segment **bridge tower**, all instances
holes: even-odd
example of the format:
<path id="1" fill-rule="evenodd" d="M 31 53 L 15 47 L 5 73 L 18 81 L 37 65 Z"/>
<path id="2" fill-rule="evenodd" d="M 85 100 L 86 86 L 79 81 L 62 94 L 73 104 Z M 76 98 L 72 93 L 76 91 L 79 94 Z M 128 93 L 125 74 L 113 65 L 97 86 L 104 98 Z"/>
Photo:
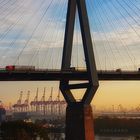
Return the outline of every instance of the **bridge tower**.
<path id="1" fill-rule="evenodd" d="M 67 104 L 66 115 L 66 140 L 94 140 L 94 136 L 93 119 L 92 110 L 90 104 L 97 90 L 99 85 L 96 67 L 94 55 L 93 50 L 91 37 L 89 24 L 85 0 L 68 0 L 68 4 L 67 15 L 65 31 L 64 45 L 63 52 L 61 69 L 62 71 L 66 71 L 70 70 L 71 64 L 72 49 L 74 30 L 74 26 L 75 20 L 76 10 L 78 10 L 81 32 L 82 40 L 84 52 L 88 79 L 89 80 L 84 83 L 72 84 L 68 83 L 71 81 L 63 77 L 60 83 L 60 89 L 68 105 Z M 81 88 L 86 89 L 86 90 L 83 97 L 80 101 L 76 101 L 75 97 L 71 91 L 73 89 L 83 89 Z"/>

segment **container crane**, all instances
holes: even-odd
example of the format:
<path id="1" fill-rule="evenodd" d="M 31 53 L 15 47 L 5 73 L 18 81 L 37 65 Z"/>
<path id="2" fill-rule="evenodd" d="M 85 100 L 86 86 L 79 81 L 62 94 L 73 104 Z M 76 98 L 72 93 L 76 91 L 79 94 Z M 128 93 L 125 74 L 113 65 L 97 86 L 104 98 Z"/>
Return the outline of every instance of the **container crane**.
<path id="1" fill-rule="evenodd" d="M 28 91 L 27 94 L 27 96 L 24 102 L 21 106 L 22 106 L 22 110 L 26 112 L 30 111 L 29 110 L 29 101 L 30 91 Z"/>
<path id="2" fill-rule="evenodd" d="M 19 99 L 18 99 L 16 104 L 13 105 L 14 111 L 21 112 L 22 110 L 21 104 L 22 100 L 22 96 L 23 92 L 22 90 L 20 93 Z"/>
<path id="3" fill-rule="evenodd" d="M 44 115 L 45 113 L 45 96 L 46 88 L 44 88 L 43 94 L 40 101 L 39 102 L 39 106 L 41 113 L 42 111 Z"/>
<path id="4" fill-rule="evenodd" d="M 53 110 L 53 102 L 52 98 L 53 90 L 53 86 L 51 89 L 51 93 L 48 100 L 45 102 L 45 109 L 46 107 L 45 111 L 46 110 L 45 114 L 49 115 L 47 116 L 52 116 Z"/>
<path id="5" fill-rule="evenodd" d="M 32 100 L 30 104 L 31 106 L 31 110 L 33 111 L 37 111 L 35 112 L 39 111 L 38 98 L 38 89 L 37 87 L 36 95 L 33 101 Z"/>

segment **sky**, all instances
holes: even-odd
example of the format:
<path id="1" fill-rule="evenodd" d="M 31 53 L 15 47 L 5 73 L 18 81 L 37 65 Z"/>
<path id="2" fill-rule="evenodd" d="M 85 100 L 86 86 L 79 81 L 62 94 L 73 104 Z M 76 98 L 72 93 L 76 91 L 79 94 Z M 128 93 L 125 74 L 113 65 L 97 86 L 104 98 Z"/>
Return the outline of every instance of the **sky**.
<path id="1" fill-rule="evenodd" d="M 11 64 L 32 65 L 43 68 L 60 68 L 61 64 L 63 43 L 64 37 L 64 33 L 66 20 L 66 16 L 67 0 L 60 0 L 58 3 L 58 0 L 42 0 L 38 1 L 29 0 L 28 2 L 24 0 L 21 3 L 21 0 L 7 0 L 5 1 L 1 1 L 0 6 L 1 6 L 0 13 L 0 51 L 0 66 L 4 67 Z M 124 70 L 137 70 L 140 66 L 139 50 L 140 36 L 140 30 L 139 26 L 140 18 L 139 14 L 140 10 L 140 2 L 135 0 L 134 1 L 128 0 L 93 0 L 86 0 L 87 10 L 88 13 L 90 26 L 94 52 L 96 61 L 97 69 L 102 70 L 114 70 L 120 68 Z M 73 46 L 72 60 L 71 65 L 77 67 L 85 67 L 84 57 L 80 29 L 79 25 L 78 14 L 76 16 L 74 37 Z"/>
<path id="2" fill-rule="evenodd" d="M 0 68 L 3 68 L 8 65 L 34 65 L 38 68 L 46 68 L 57 69 L 61 67 L 62 52 L 66 19 L 67 0 L 27 0 L 6 0 L 4 1 L 0 0 Z M 115 70 L 119 68 L 123 70 L 137 70 L 140 66 L 140 16 L 140 4 L 139 0 L 86 0 L 87 11 L 88 13 L 94 52 L 97 68 L 99 70 Z M 140 97 L 139 92 L 139 82 L 137 81 L 126 82 L 116 81 L 102 81 L 92 103 L 100 107 L 122 104 L 125 106 L 135 106 L 139 105 L 138 97 Z M 10 102 L 14 103 L 18 99 L 19 93 L 22 89 L 26 93 L 29 89 L 32 93 L 32 100 L 35 95 L 36 88 L 39 87 L 41 92 L 44 87 L 50 89 L 54 84 L 54 91 L 58 92 L 58 83 L 40 82 L 0 82 L 0 98 L 6 105 Z M 75 27 L 73 43 L 73 48 L 71 65 L 80 69 L 85 67 L 85 63 L 79 23 L 77 12 L 76 14 Z"/>
<path id="3" fill-rule="evenodd" d="M 140 82 L 138 81 L 100 81 L 100 85 L 93 99 L 91 104 L 96 106 L 97 109 L 111 109 L 113 104 L 116 109 L 117 109 L 119 105 L 121 105 L 125 108 L 129 109 L 138 107 L 140 104 L 139 100 L 140 96 L 140 92 L 139 94 L 140 88 Z M 30 101 L 33 100 L 36 94 L 37 87 L 39 90 L 39 98 L 40 100 L 43 94 L 44 86 L 46 89 L 46 101 L 49 97 L 51 92 L 51 88 L 53 87 L 53 99 L 56 99 L 56 97 L 58 94 L 58 89 L 59 83 L 57 82 L 39 82 L 35 81 L 37 82 L 0 82 L 0 98 L 7 107 L 11 102 L 12 104 L 16 103 L 19 98 L 20 92 L 23 91 L 23 96 L 22 101 L 23 103 L 26 98 L 28 90 L 30 91 Z M 77 98 L 75 99 L 80 99 L 81 96 L 78 96 L 83 92 L 79 91 L 80 92 L 75 91 L 73 95 Z M 63 100 L 62 93 L 60 99 Z"/>

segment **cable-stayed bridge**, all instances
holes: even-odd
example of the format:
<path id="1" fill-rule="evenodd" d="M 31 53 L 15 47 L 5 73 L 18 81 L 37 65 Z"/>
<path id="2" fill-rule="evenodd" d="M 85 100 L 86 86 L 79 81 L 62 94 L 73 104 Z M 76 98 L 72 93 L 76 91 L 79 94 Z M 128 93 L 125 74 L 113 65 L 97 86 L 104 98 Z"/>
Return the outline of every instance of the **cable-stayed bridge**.
<path id="1" fill-rule="evenodd" d="M 8 65 L 26 65 L 28 66 L 33 65 L 40 69 L 44 69 L 44 72 L 39 70 L 34 72 L 0 72 L 1 77 L 0 80 L 32 80 L 60 80 L 63 75 L 70 75 L 74 73 L 73 80 L 76 79 L 75 73 L 78 75 L 77 79 L 81 80 L 86 79 L 86 72 L 83 70 L 78 72 L 79 67 L 85 67 L 85 60 L 82 45 L 82 41 L 80 31 L 80 26 L 77 12 L 76 14 L 75 27 L 73 39 L 73 49 L 72 54 L 71 67 L 75 67 L 78 71 L 68 72 L 62 72 L 60 69 L 61 65 L 65 26 L 66 26 L 67 0 L 61 0 L 58 4 L 58 0 L 42 0 L 39 2 L 35 2 L 32 0 L 27 1 L 13 0 L 11 1 L 7 0 L 0 2 L 1 9 L 0 10 L 0 26 L 0 67 L 4 67 Z M 139 23 L 140 18 L 139 14 L 140 10 L 140 2 L 138 1 L 124 0 L 121 2 L 118 0 L 111 1 L 107 0 L 95 0 L 94 2 L 90 0 L 86 0 L 86 4 L 88 11 L 91 34 L 93 46 L 94 53 L 96 62 L 96 66 L 98 71 L 99 80 L 139 80 L 139 72 L 137 72 L 140 66 L 140 57 L 139 52 L 140 34 Z M 120 69 L 125 72 L 116 72 L 117 69 Z M 39 78 L 39 76 L 35 76 L 35 73 L 39 75 L 45 78 Z M 46 73 L 45 69 L 49 69 Z M 82 78 L 81 74 L 84 74 L 83 78 Z M 34 78 L 30 78 L 33 76 L 34 74 Z M 72 79 L 72 77 L 68 76 L 68 77 Z M 51 75 L 53 72 L 54 76 Z"/>
<path id="2" fill-rule="evenodd" d="M 45 0 L 37 1 L 29 0 L 28 2 L 19 0 L 0 0 L 0 19 L 1 17 L 0 24 L 0 63 L 2 67 L 8 66 L 19 67 L 26 66 L 27 70 L 23 71 L 13 70 L 7 70 L 0 73 L 2 80 L 28 80 L 46 80 L 50 75 L 50 80 L 60 80 L 60 85 L 59 87 L 68 105 L 66 112 L 66 140 L 75 140 L 79 139 L 84 140 L 94 140 L 94 133 L 92 111 L 90 104 L 99 86 L 99 79 L 107 80 L 105 79 L 129 80 L 127 79 L 139 80 L 139 76 L 140 58 L 139 52 L 140 34 L 140 27 L 139 29 L 140 18 L 139 14 L 140 10 L 140 2 L 137 0 L 132 1 L 126 0 L 118 1 L 120 0 L 98 0 L 94 1 L 90 0 Z M 86 89 L 83 96 L 78 102 L 73 94 L 72 89 L 78 90 L 81 89 Z M 30 66 L 34 66 L 41 70 L 41 69 L 45 68 L 51 71 L 29 71 Z M 71 80 L 85 80 L 82 82 L 71 84 Z M 85 67 L 86 71 L 79 71 L 78 72 L 78 67 Z M 123 70 L 128 70 L 131 72 L 123 72 Z M 70 68 L 76 68 L 77 70 L 73 70 Z M 60 69 L 57 71 L 53 70 L 55 69 Z"/>
<path id="3" fill-rule="evenodd" d="M 87 70 L 74 70 L 70 71 L 50 70 L 41 70 L 37 69 L 39 70 L 29 71 L 24 70 L 20 71 L 4 71 L 0 72 L 0 81 L 59 81 L 64 78 L 68 80 L 68 79 L 74 81 L 79 81 L 77 80 L 83 81 L 88 80 L 88 75 L 86 71 Z M 97 71 L 98 75 L 98 79 L 101 80 L 136 80 L 140 80 L 140 71 L 125 71 L 121 72 L 111 71 Z"/>
<path id="4" fill-rule="evenodd" d="M 56 0 L 45 0 L 37 1 L 29 0 L 28 2 L 25 0 L 22 1 L 18 0 L 1 0 L 0 3 L 0 58 L 0 68 L 9 65 L 34 65 L 39 68 L 56 69 L 60 69 L 61 65 L 63 44 L 64 42 L 64 34 L 66 22 L 66 18 L 67 0 L 60 0 L 59 2 Z M 123 0 L 121 2 L 118 0 L 111 1 L 107 0 L 97 0 L 93 1 L 89 0 L 86 0 L 86 3 L 88 11 L 91 34 L 94 52 L 95 52 L 96 65 L 98 70 L 114 70 L 118 69 L 127 70 L 137 70 L 140 66 L 139 50 L 140 36 L 140 30 L 139 28 L 140 18 L 139 14 L 140 10 L 139 1 Z M 73 67 L 85 67 L 85 60 L 82 45 L 78 15 L 76 12 L 75 28 L 74 35 L 72 56 L 71 65 Z"/>

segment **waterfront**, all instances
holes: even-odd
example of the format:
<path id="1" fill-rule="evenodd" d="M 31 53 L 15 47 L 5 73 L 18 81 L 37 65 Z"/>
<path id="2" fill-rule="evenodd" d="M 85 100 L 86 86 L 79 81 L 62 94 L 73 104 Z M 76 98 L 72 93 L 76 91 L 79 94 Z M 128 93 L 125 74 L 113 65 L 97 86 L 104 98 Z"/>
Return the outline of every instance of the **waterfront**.
<path id="1" fill-rule="evenodd" d="M 62 118 L 62 120 L 44 120 L 46 119 L 41 120 L 37 120 L 34 122 L 31 121 L 31 119 L 27 120 L 13 120 L 15 119 L 7 121 L 1 123 L 1 125 L 0 129 L 2 133 L 1 132 L 1 137 L 2 139 L 6 138 L 15 139 L 19 140 L 23 140 L 25 139 L 21 139 L 21 136 L 27 139 L 28 140 L 34 139 L 37 140 L 64 140 L 65 138 L 65 122 Z M 113 117 L 115 118 L 104 116 L 100 116 L 96 118 L 94 118 L 94 126 L 95 140 L 140 140 L 140 119 L 138 118 L 127 118 Z"/>
<path id="2" fill-rule="evenodd" d="M 96 135 L 95 138 L 95 140 L 140 140 L 140 137 L 136 136 L 104 136 Z M 54 133 L 56 134 L 51 134 L 49 138 L 49 140 L 64 140 L 65 136 L 64 133 Z"/>
<path id="3" fill-rule="evenodd" d="M 95 140 L 140 140 L 135 137 L 137 136 L 116 136 L 118 137 L 112 136 L 114 137 L 110 136 L 97 136 L 96 135 Z"/>

